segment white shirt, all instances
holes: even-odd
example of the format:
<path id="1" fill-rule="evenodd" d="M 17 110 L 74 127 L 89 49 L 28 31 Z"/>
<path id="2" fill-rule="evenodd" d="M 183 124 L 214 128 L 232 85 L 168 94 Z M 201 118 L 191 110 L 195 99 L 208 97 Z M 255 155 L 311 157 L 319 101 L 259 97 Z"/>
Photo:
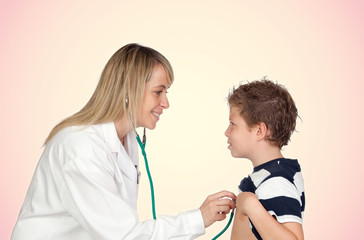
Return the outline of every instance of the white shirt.
<path id="1" fill-rule="evenodd" d="M 125 147 L 120 142 L 113 122 L 105 124 L 94 125 L 87 127 L 68 127 L 56 134 L 47 145 L 40 159 L 26 196 L 11 238 L 13 240 L 46 240 L 50 239 L 54 240 L 127 239 L 159 239 L 193 239 L 205 233 L 202 216 L 199 209 L 186 212 L 175 217 L 165 216 L 158 216 L 156 220 L 150 220 L 143 222 L 139 222 L 136 209 L 137 201 L 138 155 L 137 144 L 134 131 L 129 132 L 126 138 Z"/>

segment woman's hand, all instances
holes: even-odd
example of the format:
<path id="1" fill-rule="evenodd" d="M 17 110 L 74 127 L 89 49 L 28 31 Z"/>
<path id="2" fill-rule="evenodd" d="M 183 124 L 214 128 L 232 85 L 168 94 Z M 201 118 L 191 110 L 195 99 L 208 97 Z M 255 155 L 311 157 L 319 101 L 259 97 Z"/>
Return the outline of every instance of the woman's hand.
<path id="1" fill-rule="evenodd" d="M 223 191 L 216 193 L 209 196 L 207 198 L 203 203 L 200 208 L 200 209 L 203 219 L 205 227 L 206 228 L 212 224 L 217 221 L 220 221 L 225 219 L 227 214 L 231 211 L 230 210 L 235 208 L 235 203 L 236 197 L 234 193 L 227 191 Z"/>

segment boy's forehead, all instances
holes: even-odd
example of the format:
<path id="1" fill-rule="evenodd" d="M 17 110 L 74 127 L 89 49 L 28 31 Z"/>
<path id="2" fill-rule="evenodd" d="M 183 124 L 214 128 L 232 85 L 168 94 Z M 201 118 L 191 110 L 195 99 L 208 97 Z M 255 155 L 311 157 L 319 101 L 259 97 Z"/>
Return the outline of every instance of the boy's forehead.
<path id="1" fill-rule="evenodd" d="M 230 106 L 230 115 L 231 117 L 235 117 L 240 115 L 240 111 L 238 107 L 234 106 Z"/>
<path id="2" fill-rule="evenodd" d="M 230 112 L 240 112 L 240 109 L 236 106 L 234 105 L 230 105 Z"/>

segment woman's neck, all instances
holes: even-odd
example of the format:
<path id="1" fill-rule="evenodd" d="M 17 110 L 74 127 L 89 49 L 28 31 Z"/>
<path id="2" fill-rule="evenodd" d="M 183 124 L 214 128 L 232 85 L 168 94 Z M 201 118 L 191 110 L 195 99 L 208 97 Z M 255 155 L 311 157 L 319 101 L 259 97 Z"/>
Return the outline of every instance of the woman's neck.
<path id="1" fill-rule="evenodd" d="M 120 140 L 123 145 L 124 143 L 124 138 L 127 134 L 129 132 L 132 130 L 132 126 L 130 122 L 129 118 L 128 118 L 124 115 L 119 118 L 115 120 L 114 119 L 114 123 L 117 133 L 118 137 Z"/>

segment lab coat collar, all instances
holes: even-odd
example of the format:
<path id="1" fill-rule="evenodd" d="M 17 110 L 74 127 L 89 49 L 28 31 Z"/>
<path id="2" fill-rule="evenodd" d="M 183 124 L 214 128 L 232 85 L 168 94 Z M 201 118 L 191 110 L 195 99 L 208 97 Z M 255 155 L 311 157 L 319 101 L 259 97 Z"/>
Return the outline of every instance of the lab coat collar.
<path id="1" fill-rule="evenodd" d="M 117 135 L 116 128 L 113 122 L 108 122 L 110 123 L 100 124 L 100 126 L 102 133 L 105 142 L 109 148 L 111 152 L 116 153 L 120 152 L 120 144 L 121 144 L 120 140 Z"/>
<path id="2" fill-rule="evenodd" d="M 126 175 L 132 180 L 136 182 L 137 180 L 136 166 L 138 166 L 138 155 L 136 135 L 133 130 L 128 133 L 125 138 L 124 146 L 121 142 L 117 135 L 116 126 L 115 128 L 114 122 L 108 122 L 110 123 L 100 124 L 100 127 L 106 144 L 109 148 L 111 152 L 116 154 L 117 158 L 117 164 L 121 171 Z"/>

